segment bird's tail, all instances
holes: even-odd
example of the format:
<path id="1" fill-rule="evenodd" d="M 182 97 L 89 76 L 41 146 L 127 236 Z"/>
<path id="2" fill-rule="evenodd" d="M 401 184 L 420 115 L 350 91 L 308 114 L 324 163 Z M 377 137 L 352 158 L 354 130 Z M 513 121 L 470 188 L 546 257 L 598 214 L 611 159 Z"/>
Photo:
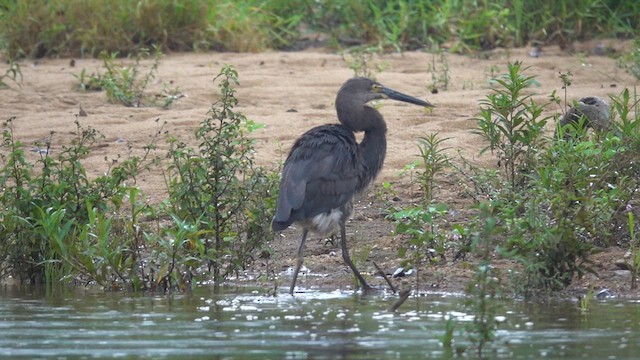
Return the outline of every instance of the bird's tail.
<path id="1" fill-rule="evenodd" d="M 276 221 L 275 218 L 272 222 L 272 231 L 274 231 L 275 232 L 284 230 L 289 227 L 291 223 L 289 222 Z"/>

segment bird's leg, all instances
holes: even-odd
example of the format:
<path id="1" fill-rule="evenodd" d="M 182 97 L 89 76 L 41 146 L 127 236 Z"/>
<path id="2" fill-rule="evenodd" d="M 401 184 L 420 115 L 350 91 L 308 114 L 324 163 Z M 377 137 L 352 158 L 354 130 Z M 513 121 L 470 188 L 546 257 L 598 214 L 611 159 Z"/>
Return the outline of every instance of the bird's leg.
<path id="1" fill-rule="evenodd" d="M 347 244 L 346 239 L 346 233 L 345 224 L 341 222 L 340 226 L 341 230 L 341 241 L 342 255 L 344 260 L 351 269 L 360 283 L 362 288 L 365 290 L 370 290 L 372 289 L 367 283 L 363 277 L 352 262 L 348 252 Z"/>
<path id="2" fill-rule="evenodd" d="M 297 261 L 293 276 L 293 277 L 290 289 L 290 294 L 293 295 L 294 290 L 297 279 L 298 273 L 303 263 L 303 255 L 304 247 L 307 235 L 308 235 L 308 230 L 304 228 L 303 232 L 301 242 L 298 249 L 297 256 Z"/>

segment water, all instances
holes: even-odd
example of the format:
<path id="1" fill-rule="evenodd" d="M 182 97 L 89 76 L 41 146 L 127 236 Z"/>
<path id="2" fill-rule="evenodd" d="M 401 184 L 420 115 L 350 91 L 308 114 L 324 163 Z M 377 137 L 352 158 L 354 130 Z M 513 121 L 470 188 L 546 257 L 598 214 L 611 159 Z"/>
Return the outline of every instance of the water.
<path id="1" fill-rule="evenodd" d="M 291 297 L 283 291 L 277 297 L 262 295 L 261 291 L 244 288 L 223 290 L 219 295 L 205 288 L 181 295 L 142 295 L 123 292 L 109 293 L 68 292 L 48 294 L 34 290 L 0 289 L 0 358 L 28 358 L 86 359 L 95 358 L 320 359 L 400 359 L 451 358 L 460 349 L 471 346 L 462 330 L 474 317 L 465 313 L 461 297 L 448 294 L 433 294 L 409 299 L 395 315 L 384 311 L 396 298 L 389 294 L 364 295 L 351 292 L 307 292 Z M 582 315 L 577 303 L 569 301 L 549 304 L 530 304 L 519 301 L 506 302 L 500 316 L 501 322 L 490 358 L 515 359 L 637 359 L 640 353 L 640 302 L 627 300 L 594 300 L 587 315 Z M 457 324 L 454 349 L 443 349 L 441 342 L 447 318 L 453 318 Z"/>

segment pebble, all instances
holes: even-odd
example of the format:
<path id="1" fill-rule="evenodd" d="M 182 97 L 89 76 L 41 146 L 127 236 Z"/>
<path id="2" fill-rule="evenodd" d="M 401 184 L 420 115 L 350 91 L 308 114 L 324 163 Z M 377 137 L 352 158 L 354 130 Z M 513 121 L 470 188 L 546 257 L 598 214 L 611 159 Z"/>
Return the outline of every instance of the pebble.
<path id="1" fill-rule="evenodd" d="M 616 270 L 614 271 L 615 277 L 631 278 L 631 272 L 628 270 Z"/>

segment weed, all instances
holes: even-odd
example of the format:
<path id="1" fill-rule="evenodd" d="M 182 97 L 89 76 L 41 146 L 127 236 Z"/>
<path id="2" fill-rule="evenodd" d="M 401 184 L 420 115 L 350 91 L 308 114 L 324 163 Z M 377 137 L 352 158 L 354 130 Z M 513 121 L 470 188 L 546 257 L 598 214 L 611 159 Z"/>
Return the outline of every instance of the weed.
<path id="1" fill-rule="evenodd" d="M 354 244 L 353 259 L 354 265 L 358 268 L 362 268 L 366 263 L 367 259 L 368 259 L 372 249 L 370 245 L 366 244 L 365 240 L 362 236 L 363 233 L 360 228 L 356 228 L 354 238 L 350 243 Z M 354 274 L 352 278 L 354 286 L 357 287 L 358 285 L 358 279 Z"/>
<path id="2" fill-rule="evenodd" d="M 450 79 L 450 74 L 447 54 L 443 51 L 438 52 L 440 65 L 439 67 L 436 61 L 436 54 L 434 54 L 432 58 L 432 62 L 427 66 L 427 72 L 431 74 L 431 84 L 429 87 L 430 92 L 437 93 L 439 88 L 444 90 L 448 90 Z"/>
<path id="3" fill-rule="evenodd" d="M 453 341 L 456 324 L 452 317 L 448 316 L 445 323 L 445 332 L 441 339 L 442 346 L 447 352 L 451 352 L 452 350 Z"/>
<path id="4" fill-rule="evenodd" d="M 640 79 L 640 39 L 636 38 L 633 44 L 632 48 L 630 52 L 622 56 L 618 60 L 618 66 L 626 70 L 636 77 L 636 79 Z"/>
<path id="5" fill-rule="evenodd" d="M 375 79 L 376 74 L 381 73 L 386 66 L 386 63 L 381 63 L 373 61 L 377 51 L 372 48 L 357 48 L 348 52 L 343 52 L 342 55 L 343 60 L 354 72 L 354 76 L 360 76 Z"/>
<path id="6" fill-rule="evenodd" d="M 80 75 L 74 75 L 81 83 L 77 86 L 81 90 L 106 90 L 107 97 L 112 102 L 122 104 L 129 107 L 137 107 L 149 105 L 160 106 L 166 109 L 177 100 L 183 96 L 177 87 L 172 89 L 164 82 L 162 95 L 151 96 L 146 93 L 147 88 L 156 75 L 162 54 L 158 47 L 154 46 L 153 62 L 150 68 L 146 73 L 142 73 L 141 61 L 150 56 L 149 50 L 144 48 L 137 54 L 133 66 L 124 66 L 116 63 L 118 53 L 102 53 L 101 55 L 106 72 L 102 75 L 93 73 L 87 77 L 85 69 L 81 71 Z M 159 102 L 159 98 L 164 100 Z"/>
<path id="7" fill-rule="evenodd" d="M 616 140 L 611 138 L 604 148 L 593 142 L 558 141 L 546 152 L 530 183 L 531 189 L 522 195 L 511 205 L 505 204 L 503 210 L 507 219 L 506 224 L 510 235 L 506 245 L 508 256 L 522 262 L 524 267 L 522 283 L 526 285 L 526 296 L 535 295 L 532 291 L 541 290 L 555 291 L 563 288 L 570 284 L 573 278 L 592 271 L 588 257 L 596 235 L 606 240 L 608 225 L 611 221 L 620 198 L 619 186 L 624 187 L 623 183 L 613 184 L 608 175 L 607 165 L 617 155 Z"/>
<path id="8" fill-rule="evenodd" d="M 562 84 L 562 88 L 564 92 L 564 106 L 566 106 L 562 108 L 563 115 L 566 111 L 565 109 L 568 104 L 567 99 L 567 95 L 568 87 L 571 86 L 572 82 L 572 72 L 568 71 L 565 73 L 560 72 L 559 75 L 560 80 L 561 78 Z"/>
<path id="9" fill-rule="evenodd" d="M 627 265 L 631 270 L 631 289 L 634 290 L 637 288 L 637 279 L 638 273 L 640 269 L 640 245 L 636 238 L 635 226 L 634 221 L 634 217 L 631 206 L 627 205 L 628 221 L 628 229 L 630 237 L 630 246 L 631 262 L 627 261 Z"/>
<path id="10" fill-rule="evenodd" d="M 638 169 L 631 165 L 636 157 L 619 137 L 606 132 L 598 142 L 583 135 L 553 142 L 550 147 L 540 154 L 538 168 L 530 175 L 529 188 L 503 204 L 502 210 L 509 235 L 503 254 L 521 262 L 524 268 L 520 283 L 525 284 L 526 296 L 534 295 L 533 291 L 541 290 L 556 291 L 569 285 L 573 278 L 582 276 L 585 272 L 592 272 L 588 255 L 594 245 L 608 243 L 616 222 L 617 213 L 632 196 L 637 187 L 636 174 Z M 565 131 L 578 131 L 581 129 L 569 129 Z"/>
<path id="11" fill-rule="evenodd" d="M 397 196 L 397 190 L 393 187 L 391 183 L 387 181 L 383 181 L 380 188 L 376 186 L 376 190 L 375 194 L 378 199 L 383 203 L 383 207 L 389 212 L 393 212 L 397 211 L 395 204 L 399 199 Z"/>
<path id="12" fill-rule="evenodd" d="M 466 331 L 470 340 L 475 346 L 478 358 L 482 358 L 487 346 L 494 340 L 497 326 L 496 314 L 500 307 L 497 301 L 501 291 L 498 270 L 491 265 L 492 243 L 491 238 L 498 232 L 496 212 L 497 208 L 492 203 L 484 202 L 479 205 L 481 230 L 475 235 L 472 244 L 472 249 L 481 259 L 473 279 L 467 283 L 465 305 L 474 315 L 473 322 L 466 327 Z"/>
<path id="13" fill-rule="evenodd" d="M 614 111 L 618 114 L 620 121 L 616 124 L 614 124 L 615 128 L 612 130 L 616 133 L 621 134 L 622 138 L 626 140 L 632 140 L 636 138 L 637 130 L 640 129 L 640 115 L 638 115 L 638 110 L 640 110 L 640 97 L 634 88 L 633 94 L 626 87 L 619 95 L 611 97 L 613 101 L 612 106 Z"/>
<path id="14" fill-rule="evenodd" d="M 446 206 L 442 204 L 432 205 L 425 208 L 417 207 L 398 211 L 392 214 L 395 221 L 396 221 L 395 234 L 407 236 L 406 245 L 401 245 L 398 249 L 398 256 L 404 259 L 400 265 L 407 269 L 414 268 L 417 272 L 426 260 L 428 264 L 443 258 L 447 247 L 446 242 L 446 237 L 440 228 L 439 222 L 446 213 Z M 417 282 L 420 276 L 416 276 Z"/>
<path id="15" fill-rule="evenodd" d="M 211 107 L 207 117 L 196 131 L 195 137 L 199 144 L 197 149 L 190 148 L 173 137 L 169 136 L 171 164 L 165 177 L 170 197 L 165 209 L 175 218 L 173 227 L 186 223 L 211 235 L 197 246 L 192 245 L 191 249 L 198 249 L 198 258 L 205 260 L 209 270 L 213 269 L 213 277 L 216 284 L 245 267 L 253 258 L 253 254 L 264 245 L 264 240 L 270 233 L 269 224 L 274 207 L 276 176 L 271 176 L 261 167 L 254 166 L 254 141 L 246 135 L 260 126 L 233 109 L 238 104 L 235 87 L 238 83 L 238 71 L 226 65 L 216 77 L 221 96 Z"/>
<path id="16" fill-rule="evenodd" d="M 92 73 L 88 75 L 86 70 L 84 67 L 79 74 L 71 74 L 80 82 L 74 87 L 80 91 L 99 91 L 103 90 L 102 83 L 103 83 L 102 76 L 98 73 Z"/>
<path id="17" fill-rule="evenodd" d="M 4 79 L 9 79 L 19 86 L 21 85 L 23 77 L 21 72 L 20 63 L 15 62 L 11 57 L 8 62 L 9 66 L 3 75 L 0 75 L 0 89 L 9 88 L 9 84 Z"/>
<path id="18" fill-rule="evenodd" d="M 615 129 L 588 135 L 582 127 L 562 128 L 555 141 L 546 143 L 541 131 L 547 120 L 539 114 L 546 105 L 540 106 L 534 103 L 530 95 L 523 95 L 522 91 L 533 78 L 520 75 L 521 63 L 509 64 L 509 75 L 495 81 L 499 86 L 484 102 L 478 122 L 480 135 L 489 141 L 485 150 L 498 151 L 498 166 L 504 166 L 504 177 L 509 185 L 502 188 L 502 179 L 487 171 L 481 171 L 467 162 L 457 169 L 467 183 L 472 183 L 467 192 L 480 203 L 487 197 L 493 200 L 501 220 L 500 227 L 507 234 L 503 242 L 494 244 L 503 256 L 516 260 L 523 266 L 514 283 L 520 285 L 518 290 L 528 297 L 565 288 L 573 279 L 593 270 L 588 256 L 594 245 L 608 243 L 618 221 L 620 209 L 631 199 L 638 186 L 637 180 L 640 170 L 635 164 L 640 142 L 637 136 L 638 119 L 632 115 L 639 102 L 633 99 L 628 90 L 624 90 L 620 96 L 612 98 L 614 111 L 620 114 L 620 124 L 614 124 Z M 571 79 L 571 73 L 561 73 L 565 98 Z M 562 137 L 565 131 L 577 132 L 575 137 Z M 551 102 L 562 103 L 554 91 Z"/>
<path id="19" fill-rule="evenodd" d="M 207 229 L 201 217 L 192 221 L 179 218 L 176 214 L 170 214 L 172 221 L 171 225 L 163 230 L 160 237 L 156 238 L 152 237 L 148 237 L 151 243 L 157 243 L 159 246 L 152 255 L 152 259 L 159 265 L 158 270 L 154 274 L 153 284 L 159 286 L 164 290 L 177 289 L 183 291 L 191 288 L 191 281 L 193 274 L 199 266 L 201 259 L 207 259 L 207 254 L 206 243 L 202 239 L 206 236 L 210 235 L 211 231 Z"/>
<path id="20" fill-rule="evenodd" d="M 524 70 L 521 63 L 508 63 L 508 74 L 494 80 L 500 87 L 493 90 L 492 94 L 488 95 L 486 100 L 482 101 L 481 114 L 477 119 L 479 130 L 475 131 L 490 143 L 483 149 L 481 153 L 486 151 L 497 152 L 498 166 L 504 168 L 504 172 L 513 192 L 524 187 L 526 183 L 526 176 L 536 168 L 536 158 L 537 152 L 542 144 L 542 132 L 548 118 L 541 116 L 545 106 L 539 106 L 531 99 L 531 95 L 525 95 L 521 92 L 535 80 L 533 76 L 526 77 L 521 74 Z"/>
<path id="21" fill-rule="evenodd" d="M 584 316 L 589 312 L 590 306 L 595 296 L 595 293 L 593 287 L 590 287 L 587 292 L 580 300 L 580 305 L 581 315 Z"/>
<path id="22" fill-rule="evenodd" d="M 141 66 L 140 61 L 149 55 L 149 51 L 144 49 L 136 56 L 134 65 L 130 67 L 119 65 L 115 63 L 117 53 L 103 54 L 101 55 L 106 72 L 102 77 L 102 86 L 105 90 L 109 100 L 114 103 L 119 103 L 129 107 L 139 107 L 144 105 L 144 101 L 148 101 L 148 97 L 144 94 L 149 83 L 155 77 L 162 54 L 158 48 L 155 48 L 154 61 L 149 71 L 140 77 Z"/>
<path id="23" fill-rule="evenodd" d="M 450 148 L 441 148 L 443 142 L 450 138 L 440 138 L 436 132 L 432 134 L 419 138 L 419 146 L 421 164 L 421 168 L 418 172 L 417 180 L 423 193 L 423 204 L 426 208 L 433 200 L 434 194 L 436 187 L 436 176 L 448 166 L 450 162 L 449 158 L 444 152 Z"/>
<path id="24" fill-rule="evenodd" d="M 36 164 L 42 168 L 33 176 L 34 166 L 24 158 L 24 146 L 13 137 L 11 118 L 6 122 L 3 144 L 8 153 L 2 154 L 5 191 L 0 196 L 4 211 L 0 248 L 3 261 L 0 274 L 20 274 L 22 281 L 53 283 L 62 279 L 92 281 L 109 288 L 154 289 L 189 289 L 194 278 L 199 279 L 207 266 L 213 269 L 215 282 L 243 269 L 270 233 L 268 225 L 274 205 L 273 193 L 277 183 L 277 172 L 270 176 L 264 169 L 253 165 L 253 141 L 245 135 L 260 127 L 233 110 L 237 102 L 233 85 L 237 83 L 237 73 L 228 66 L 219 74 L 222 99 L 212 105 L 209 115 L 195 133 L 200 146 L 197 152 L 170 138 L 170 158 L 174 161 L 167 181 L 171 202 L 157 210 L 141 202 L 139 188 L 124 186 L 124 180 L 135 177 L 140 171 L 156 161 L 146 156 L 154 149 L 159 129 L 143 157 L 133 157 L 121 162 L 113 160 L 105 174 L 91 181 L 81 163 L 101 136 L 95 129 L 83 127 L 77 122 L 77 137 L 70 146 L 63 145 L 55 158 L 48 154 L 55 132 L 40 146 L 46 146 Z M 153 234 L 145 232 L 140 221 L 145 217 L 152 219 L 160 216 L 173 220 Z"/>
<path id="25" fill-rule="evenodd" d="M 45 283 L 50 284 L 65 280 L 95 281 L 107 287 L 120 287 L 131 284 L 130 280 L 140 265 L 133 261 L 139 248 L 135 236 L 140 208 L 127 209 L 130 213 L 130 222 L 116 221 L 127 217 L 122 212 L 122 199 L 128 196 L 133 203 L 136 198 L 137 190 L 124 186 L 124 181 L 134 176 L 146 166 L 145 158 L 130 157 L 119 164 L 111 164 L 108 171 L 94 180 L 90 180 L 82 163 L 100 137 L 96 130 L 76 122 L 77 130 L 75 139 L 68 145 L 61 146 L 57 156 L 51 156 L 49 150 L 54 139 L 54 131 L 41 145 L 46 147 L 35 163 L 29 162 L 25 156 L 24 145 L 14 137 L 12 117 L 4 123 L 2 163 L 3 192 L 0 197 L 3 225 L 0 229 L 0 256 L 3 260 L 0 276 L 14 275 L 23 283 Z M 121 217 L 108 218 L 109 210 Z"/>

